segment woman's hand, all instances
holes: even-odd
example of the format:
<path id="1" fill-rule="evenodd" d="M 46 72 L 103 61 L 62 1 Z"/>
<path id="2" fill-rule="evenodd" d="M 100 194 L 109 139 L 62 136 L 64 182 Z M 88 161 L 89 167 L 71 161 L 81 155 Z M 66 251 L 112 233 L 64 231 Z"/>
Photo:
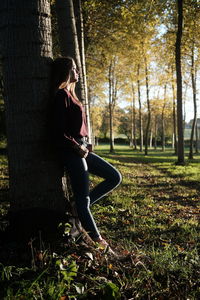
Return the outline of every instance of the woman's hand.
<path id="1" fill-rule="evenodd" d="M 89 152 L 89 150 L 83 145 L 81 145 L 79 149 L 79 153 L 78 151 L 79 154 L 82 158 L 86 158 Z"/>
<path id="2" fill-rule="evenodd" d="M 86 158 L 89 152 L 89 150 L 83 145 L 76 145 L 74 148 L 78 155 L 83 158 Z"/>

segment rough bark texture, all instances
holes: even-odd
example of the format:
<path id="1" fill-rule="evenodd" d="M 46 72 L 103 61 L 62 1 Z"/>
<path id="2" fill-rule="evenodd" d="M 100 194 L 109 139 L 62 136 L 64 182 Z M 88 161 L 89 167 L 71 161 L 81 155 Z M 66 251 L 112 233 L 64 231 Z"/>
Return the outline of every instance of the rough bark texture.
<path id="1" fill-rule="evenodd" d="M 15 212 L 26 209 L 39 208 L 51 209 L 60 213 L 64 212 L 66 207 L 63 195 L 61 178 L 62 174 L 51 147 L 48 134 L 52 132 L 48 125 L 48 112 L 49 104 L 48 89 L 50 69 L 50 64 L 52 56 L 51 27 L 49 0 L 28 1 L 24 0 L 19 1 L 3 0 L 0 3 L 0 24 L 1 48 L 5 94 L 6 117 L 7 127 L 8 148 L 10 191 L 11 211 Z M 54 139 L 51 135 L 50 139 Z"/>
<path id="2" fill-rule="evenodd" d="M 183 0 L 177 0 L 178 8 L 178 27 L 176 39 L 176 47 L 175 51 L 176 63 L 176 68 L 177 88 L 177 116 L 178 136 L 178 164 L 184 164 L 184 145 L 183 124 L 183 117 L 182 96 L 182 81 L 181 60 L 181 45 L 182 33 L 183 13 Z"/>

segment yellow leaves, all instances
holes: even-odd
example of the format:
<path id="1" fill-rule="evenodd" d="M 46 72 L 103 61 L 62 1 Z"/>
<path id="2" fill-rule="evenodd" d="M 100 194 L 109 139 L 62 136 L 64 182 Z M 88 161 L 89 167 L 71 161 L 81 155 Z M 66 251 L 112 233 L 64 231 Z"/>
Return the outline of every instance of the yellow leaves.
<path id="1" fill-rule="evenodd" d="M 182 252 L 180 253 L 184 252 L 185 249 L 177 244 L 174 246 L 177 248 L 178 252 Z"/>
<path id="2" fill-rule="evenodd" d="M 68 296 L 61 296 L 59 300 L 68 300 L 69 299 Z"/>

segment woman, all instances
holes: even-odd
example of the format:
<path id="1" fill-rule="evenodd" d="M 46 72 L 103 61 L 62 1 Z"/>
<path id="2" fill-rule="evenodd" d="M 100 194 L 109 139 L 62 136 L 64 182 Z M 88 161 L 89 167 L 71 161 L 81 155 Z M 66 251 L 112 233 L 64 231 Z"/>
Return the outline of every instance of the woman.
<path id="1" fill-rule="evenodd" d="M 55 60 L 53 64 L 53 77 L 55 92 L 55 133 L 56 145 L 60 159 L 67 171 L 70 178 L 72 188 L 76 205 L 77 213 L 83 227 L 94 241 L 106 246 L 107 242 L 102 238 L 91 213 L 90 206 L 120 184 L 121 180 L 121 174 L 110 164 L 92 152 L 87 142 L 86 143 L 87 133 L 86 118 L 82 104 L 78 99 L 75 93 L 75 85 L 79 77 L 75 62 L 71 57 L 62 57 Z M 89 190 L 89 173 L 102 177 L 104 180 L 90 191 Z"/>

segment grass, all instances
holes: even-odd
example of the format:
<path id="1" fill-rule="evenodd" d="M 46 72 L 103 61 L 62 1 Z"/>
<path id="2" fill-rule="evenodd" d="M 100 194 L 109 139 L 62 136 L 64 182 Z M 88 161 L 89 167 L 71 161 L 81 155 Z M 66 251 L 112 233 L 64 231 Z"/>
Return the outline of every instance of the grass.
<path id="1" fill-rule="evenodd" d="M 34 240 L 28 249 L 18 256 L 14 264 L 2 263 L 0 267 L 0 274 L 2 287 L 0 291 L 0 299 L 10 300 L 15 299 L 95 299 L 185 299 L 193 300 L 200 298 L 200 261 L 199 257 L 200 245 L 200 229 L 199 225 L 200 213 L 199 191 L 200 187 L 200 156 L 196 155 L 193 161 L 186 160 L 186 166 L 175 166 L 176 158 L 170 149 L 165 152 L 151 150 L 147 156 L 131 149 L 127 146 L 116 146 L 115 154 L 110 154 L 108 146 L 103 145 L 96 148 L 95 151 L 118 168 L 123 176 L 123 182 L 116 190 L 92 207 L 94 217 L 102 233 L 110 242 L 113 248 L 120 256 L 119 260 L 111 258 L 107 253 L 103 254 L 95 249 L 91 249 L 81 245 L 76 240 L 66 245 L 60 243 L 53 254 L 50 246 L 45 244 L 37 251 Z M 0 171 L 1 187 L 0 207 L 2 215 L 5 215 L 8 205 L 7 197 L 8 181 L 7 166 L 5 156 L 1 155 L 2 162 Z M 8 245 L 17 252 L 17 245 L 12 244 Z M 99 178 L 92 178 L 95 183 L 99 182 Z M 5 246 L 0 252 L 5 251 Z M 22 255 L 27 255 L 26 259 Z M 33 256 L 35 261 L 33 265 Z"/>

